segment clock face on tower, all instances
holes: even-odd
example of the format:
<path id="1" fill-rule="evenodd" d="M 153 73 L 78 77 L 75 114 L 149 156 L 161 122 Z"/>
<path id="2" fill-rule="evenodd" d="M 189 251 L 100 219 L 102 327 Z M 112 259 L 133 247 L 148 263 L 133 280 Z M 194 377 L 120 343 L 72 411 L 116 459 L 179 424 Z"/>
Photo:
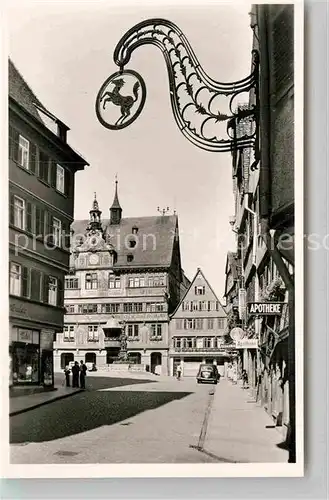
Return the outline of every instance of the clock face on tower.
<path id="1" fill-rule="evenodd" d="M 89 257 L 89 263 L 92 265 L 97 265 L 99 262 L 99 258 L 97 254 L 91 254 Z"/>

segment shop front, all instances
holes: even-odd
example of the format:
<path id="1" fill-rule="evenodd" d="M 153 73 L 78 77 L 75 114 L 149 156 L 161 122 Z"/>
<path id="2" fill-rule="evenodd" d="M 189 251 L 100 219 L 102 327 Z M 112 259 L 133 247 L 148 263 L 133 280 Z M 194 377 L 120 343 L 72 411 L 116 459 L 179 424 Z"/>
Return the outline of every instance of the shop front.
<path id="1" fill-rule="evenodd" d="M 10 355 L 10 385 L 14 386 L 19 385 L 37 385 L 54 386 L 53 371 L 53 362 L 52 345 L 53 335 L 52 331 L 37 330 L 12 326 L 9 351 Z"/>

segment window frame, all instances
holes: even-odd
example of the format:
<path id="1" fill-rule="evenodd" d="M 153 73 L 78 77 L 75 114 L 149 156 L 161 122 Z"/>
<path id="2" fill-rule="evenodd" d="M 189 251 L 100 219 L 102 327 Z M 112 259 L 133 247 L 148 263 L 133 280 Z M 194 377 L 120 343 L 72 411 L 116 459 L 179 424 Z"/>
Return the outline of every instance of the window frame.
<path id="1" fill-rule="evenodd" d="M 53 276 L 49 276 L 48 287 L 48 304 L 53 306 L 57 306 L 58 298 L 57 300 L 58 288 L 58 278 Z M 51 283 L 52 279 L 55 282 Z M 54 298 L 54 301 L 51 300 Z"/>
<path id="2" fill-rule="evenodd" d="M 18 137 L 18 156 L 17 161 L 18 165 L 25 169 L 25 170 L 29 170 L 29 163 L 30 145 L 30 141 L 27 139 L 21 134 L 19 134 Z M 27 145 L 24 145 L 21 143 L 21 139 L 27 143 Z M 26 164 L 24 164 L 24 157 L 26 161 Z M 22 161 L 21 163 L 21 159 L 22 157 Z M 24 155 L 25 152 L 25 157 Z"/>
<path id="3" fill-rule="evenodd" d="M 65 194 L 65 169 L 60 164 L 56 164 L 56 190 L 62 194 Z M 61 188 L 59 181 L 59 178 L 62 182 L 62 190 Z M 59 175 L 59 172 L 62 171 L 62 175 Z"/>
<path id="4" fill-rule="evenodd" d="M 53 244 L 58 247 L 61 247 L 62 224 L 62 221 L 59 219 L 53 216 L 52 219 L 52 228 Z"/>
<path id="5" fill-rule="evenodd" d="M 14 225 L 15 227 L 24 231 L 26 230 L 26 200 L 16 195 L 14 195 Z M 22 214 L 22 226 L 18 224 L 17 223 L 17 209 L 18 211 L 19 209 Z M 22 202 L 22 207 L 17 207 L 16 205 L 16 201 Z"/>
<path id="6" fill-rule="evenodd" d="M 20 296 L 22 295 L 22 268 L 21 264 L 15 263 L 16 262 L 11 262 L 10 265 L 10 293 L 11 295 Z M 14 287 L 12 287 L 12 281 L 13 275 L 12 266 L 16 266 L 19 268 L 19 272 L 17 274 L 19 277 L 18 283 L 19 289 L 19 293 L 15 293 L 14 289 L 16 288 Z"/>
<path id="7" fill-rule="evenodd" d="M 99 329 L 98 325 L 94 325 L 88 325 L 88 342 L 98 342 L 99 340 Z"/>

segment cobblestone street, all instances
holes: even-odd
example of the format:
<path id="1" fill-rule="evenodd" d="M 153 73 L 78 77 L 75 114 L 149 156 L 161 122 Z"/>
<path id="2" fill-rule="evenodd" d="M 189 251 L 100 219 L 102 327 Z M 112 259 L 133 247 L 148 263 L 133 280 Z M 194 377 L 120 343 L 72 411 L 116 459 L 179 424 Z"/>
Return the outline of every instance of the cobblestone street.
<path id="1" fill-rule="evenodd" d="M 250 408 L 255 425 L 249 428 L 249 420 L 245 418 L 244 412 L 240 412 L 241 418 L 237 417 L 236 404 L 243 408 L 246 392 L 224 380 L 217 386 L 196 384 L 194 377 L 180 380 L 162 377 L 144 378 L 140 376 L 128 378 L 105 377 L 98 375 L 88 375 L 88 382 L 86 391 L 10 418 L 11 463 L 77 463 L 172 463 L 237 462 L 256 457 L 261 448 L 263 461 L 286 461 L 286 452 L 277 448 L 275 444 L 280 442 L 280 434 L 274 429 L 266 429 L 267 418 L 261 408 Z M 203 453 L 196 449 L 200 442 L 200 436 L 206 439 L 206 445 L 212 453 Z M 207 415 L 210 408 L 209 427 L 211 431 L 206 438 L 208 421 Z M 264 428 L 260 431 L 257 425 L 260 417 Z M 230 400 L 234 401 L 235 408 L 230 409 Z"/>

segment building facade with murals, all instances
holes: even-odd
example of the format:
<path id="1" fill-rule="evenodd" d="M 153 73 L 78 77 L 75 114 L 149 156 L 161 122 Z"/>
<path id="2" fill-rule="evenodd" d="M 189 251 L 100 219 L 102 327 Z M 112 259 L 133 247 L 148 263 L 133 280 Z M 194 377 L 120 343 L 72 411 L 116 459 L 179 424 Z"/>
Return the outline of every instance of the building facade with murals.
<path id="1" fill-rule="evenodd" d="M 175 311 L 171 316 L 170 327 L 170 375 L 176 375 L 177 365 L 181 364 L 183 376 L 195 376 L 201 363 L 217 364 L 220 374 L 226 377 L 228 365 L 231 361 L 234 349 L 231 340 L 226 336 L 227 315 L 201 269 L 198 269 L 196 274 L 189 287 Z"/>
<path id="2" fill-rule="evenodd" d="M 68 238 L 70 225 L 73 219 L 74 193 L 74 174 L 89 164 L 67 144 L 67 133 L 68 127 L 46 109 L 32 91 L 11 61 L 9 62 L 9 242 L 9 341 L 10 363 L 10 385 L 53 385 L 53 342 L 56 332 L 62 331 L 64 314 L 64 278 L 68 271 L 70 251 Z"/>
<path id="3" fill-rule="evenodd" d="M 71 362 L 77 360 L 96 365 L 98 370 L 114 368 L 122 355 L 123 343 L 127 356 L 127 361 L 130 365 L 165 375 L 169 373 L 169 315 L 173 312 L 179 301 L 187 282 L 181 267 L 178 221 L 177 215 L 161 215 L 153 217 L 142 217 L 122 218 L 122 209 L 119 202 L 116 182 L 114 201 L 110 209 L 110 219 L 102 219 L 102 214 L 95 196 L 89 215 L 89 220 L 76 220 L 72 225 L 71 235 L 72 245 L 71 268 L 65 280 L 65 304 L 66 310 L 64 331 L 58 334 L 54 346 L 54 358 L 55 370 L 59 371 Z"/>

